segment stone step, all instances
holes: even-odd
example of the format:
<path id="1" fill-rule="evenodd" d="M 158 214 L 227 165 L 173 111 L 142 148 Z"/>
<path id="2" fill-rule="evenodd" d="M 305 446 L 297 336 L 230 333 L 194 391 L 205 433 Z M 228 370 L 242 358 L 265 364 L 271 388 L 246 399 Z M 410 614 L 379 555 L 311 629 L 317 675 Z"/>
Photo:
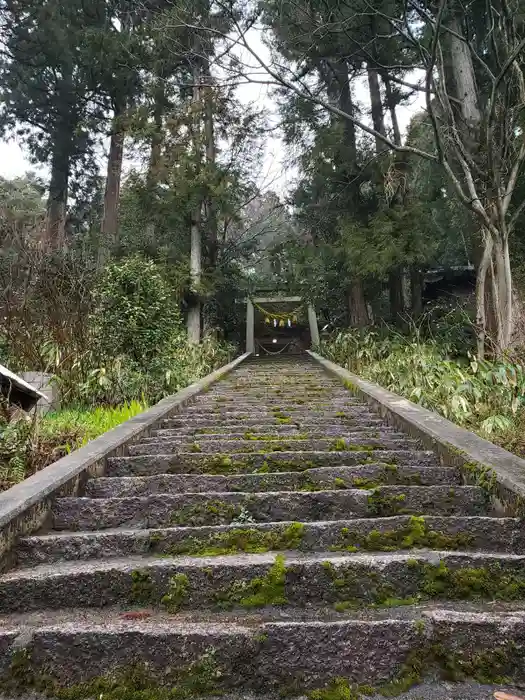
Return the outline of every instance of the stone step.
<path id="1" fill-rule="evenodd" d="M 270 440 L 302 439 L 307 437 L 311 439 L 330 437 L 340 437 L 349 441 L 361 439 L 381 440 L 408 439 L 406 434 L 386 426 L 377 431 L 372 428 L 354 429 L 350 430 L 345 426 L 328 426 L 322 430 L 316 425 L 311 427 L 307 432 L 303 432 L 296 426 L 283 425 L 279 426 L 271 425 L 260 425 L 241 432 L 232 432 L 232 428 L 217 426 L 217 432 L 211 432 L 211 429 L 197 429 L 189 427 L 182 428 L 152 430 L 151 437 L 141 439 L 141 444 L 160 439 L 168 439 L 184 441 L 190 441 L 197 438 L 202 440 L 241 439 L 264 439 Z"/>
<path id="2" fill-rule="evenodd" d="M 188 414 L 220 410 L 226 411 L 237 410 L 255 411 L 259 410 L 274 411 L 299 411 L 337 408 L 337 410 L 359 410 L 369 408 L 364 403 L 346 398 L 330 396 L 326 399 L 320 400 L 295 398 L 284 401 L 261 399 L 248 400 L 244 397 L 225 401 L 209 399 L 194 402 L 188 406 Z"/>
<path id="3" fill-rule="evenodd" d="M 383 486 L 371 491 L 356 489 L 304 492 L 262 492 L 246 493 L 240 492 L 168 494 L 118 498 L 98 499 L 71 497 L 57 499 L 52 509 L 53 529 L 61 530 L 105 529 L 119 527 L 136 527 L 151 528 L 172 525 L 190 526 L 230 524 L 234 522 L 264 522 L 334 520 L 375 515 L 379 517 L 390 516 L 397 513 L 424 514 L 477 515 L 487 513 L 488 507 L 485 494 L 481 488 L 472 486 Z"/>
<path id="4" fill-rule="evenodd" d="M 320 416 L 306 416 L 302 419 L 280 419 L 265 415 L 253 418 L 243 413 L 243 417 L 234 419 L 230 418 L 226 419 L 213 416 L 206 418 L 187 418 L 182 416 L 163 420 L 159 425 L 159 429 L 169 429 L 188 428 L 192 430 L 213 427 L 224 427 L 228 429 L 232 426 L 236 429 L 260 425 L 271 426 L 284 426 L 288 427 L 292 424 L 299 424 L 302 429 L 343 426 L 349 427 L 353 430 L 362 429 L 377 429 L 386 425 L 381 418 L 374 416 L 364 419 L 359 417 L 353 418 L 349 414 L 339 415 L 335 414 L 331 419 Z"/>
<path id="5" fill-rule="evenodd" d="M 303 471 L 314 467 L 384 463 L 392 465 L 423 466 L 437 466 L 438 462 L 433 452 L 409 450 L 376 450 L 372 452 L 365 451 L 317 452 L 277 452 L 257 454 L 245 454 L 233 453 L 226 455 L 209 455 L 192 452 L 173 454 L 142 455 L 110 458 L 107 462 L 106 476 L 145 476 L 157 474 L 176 474 L 189 473 L 228 474 L 257 472 L 262 473 L 281 471 Z"/>
<path id="6" fill-rule="evenodd" d="M 288 440 L 284 438 L 269 441 L 261 440 L 253 440 L 233 439 L 229 436 L 215 441 L 209 440 L 188 439 L 176 440 L 157 437 L 146 439 L 129 447 L 128 451 L 129 455 L 161 454 L 182 452 L 206 453 L 210 454 L 303 451 L 327 452 L 334 451 L 350 451 L 398 450 L 417 449 L 418 441 L 405 438 L 401 439 L 388 439 L 380 440 L 369 438 L 346 439 L 340 436 L 326 439 L 300 439 Z"/>
<path id="7" fill-rule="evenodd" d="M 345 417 L 336 417 L 332 419 L 317 419 L 311 418 L 303 420 L 277 419 L 270 416 L 263 418 L 248 418 L 241 420 L 230 419 L 221 421 L 215 418 L 192 420 L 171 419 L 151 432 L 152 436 L 163 430 L 176 430 L 185 429 L 190 432 L 205 433 L 211 430 L 229 432 L 249 431 L 259 428 L 280 430 L 298 430 L 302 432 L 313 430 L 326 430 L 338 433 L 342 431 L 363 432 L 382 430 L 388 428 L 381 419 L 369 419 L 365 420 L 348 418 L 345 413 Z"/>
<path id="8" fill-rule="evenodd" d="M 84 697 L 88 696 L 90 681 L 96 698 L 102 685 L 101 677 L 118 675 L 140 677 L 141 687 L 185 688 L 186 697 L 219 694 L 223 691 L 275 691 L 283 695 L 297 694 L 335 682 L 334 678 L 346 678 L 352 683 L 378 686 L 397 680 L 390 688 L 404 689 L 426 675 L 450 677 L 451 670 L 473 676 L 506 678 L 508 682 L 523 682 L 524 674 L 525 617 L 521 609 L 510 612 L 486 612 L 440 607 L 436 604 L 423 610 L 380 611 L 366 618 L 349 615 L 342 620 L 322 619 L 281 618 L 278 612 L 271 617 L 253 613 L 238 614 L 216 613 L 200 617 L 160 613 L 141 619 L 131 619 L 119 610 L 80 610 L 48 611 L 44 617 L 36 613 L 2 619 L 0 634 L 1 661 L 0 673 L 6 683 L 16 667 L 16 679 L 34 679 L 41 687 L 44 670 L 47 684 L 53 682 L 62 687 L 81 684 Z"/>
<path id="9" fill-rule="evenodd" d="M 329 405 L 316 408 L 309 408 L 302 406 L 284 408 L 274 411 L 263 406 L 254 407 L 237 404 L 233 406 L 220 406 L 207 408 L 199 406 L 185 408 L 185 415 L 188 420 L 201 420 L 214 416 L 221 420 L 226 419 L 242 420 L 244 416 L 252 418 L 269 418 L 282 419 L 288 417 L 295 419 L 308 418 L 315 421 L 318 416 L 324 419 L 331 419 L 336 417 L 336 413 L 343 412 L 351 418 L 368 418 L 374 417 L 369 408 L 365 406 L 333 406 Z"/>
<path id="10" fill-rule="evenodd" d="M 404 515 L 390 517 L 299 523 L 290 522 L 274 523 L 247 523 L 223 526 L 179 527 L 152 529 L 122 529 L 76 532 L 54 532 L 21 538 L 16 553 L 19 565 L 26 566 L 64 561 L 119 557 L 149 554 L 162 555 L 188 554 L 193 556 L 291 550 L 308 551 L 369 551 L 416 550 L 421 548 L 472 551 L 486 550 L 521 554 L 525 553 L 525 532 L 521 521 L 516 518 L 497 518 L 482 516 L 426 516 L 422 518 Z"/>
<path id="11" fill-rule="evenodd" d="M 17 570 L 0 576 L 0 614 L 62 608 L 70 601 L 74 608 L 137 605 L 166 609 L 174 614 L 181 609 L 258 609 L 271 606 L 305 608 L 312 606 L 331 606 L 339 613 L 368 606 L 392 607 L 416 604 L 425 600 L 525 600 L 525 555 L 435 551 L 365 554 L 335 554 L 331 553 L 285 554 L 267 553 L 195 558 L 189 557 L 158 558 L 142 557 L 57 563 Z"/>
<path id="12" fill-rule="evenodd" d="M 494 700 L 495 693 L 499 691 L 518 698 L 518 700 L 524 700 L 524 690 L 507 682 L 494 684 L 472 680 L 457 681 L 443 680 L 428 680 L 419 683 L 403 693 L 395 689 L 395 697 L 399 700 Z M 321 688 L 317 688 L 309 694 L 314 697 L 318 697 L 322 693 L 328 697 L 335 692 L 339 692 L 345 699 L 351 691 L 351 698 L 357 700 L 384 700 L 385 695 L 382 689 L 374 690 L 366 685 L 360 686 L 350 683 L 345 679 L 335 680 Z M 225 691 L 220 694 L 221 700 L 282 700 L 282 694 L 276 691 L 272 692 Z M 31 695 L 17 696 L 0 694 L 0 700 L 48 700 L 48 696 L 31 692 Z M 306 700 L 304 693 L 298 696 L 291 690 L 287 697 L 291 700 Z M 193 696 L 194 700 L 208 700 L 209 696 L 199 696 Z M 158 688 L 155 692 L 155 698 L 161 692 Z"/>
<path id="13" fill-rule="evenodd" d="M 286 472 L 263 474 L 217 475 L 199 475 L 191 474 L 169 475 L 160 475 L 148 477 L 105 477 L 90 479 L 86 485 L 85 496 L 92 498 L 135 496 L 164 493 L 201 492 L 211 491 L 215 492 L 240 491 L 250 492 L 267 491 L 308 491 L 351 488 L 373 488 L 382 484 L 432 485 L 447 484 L 451 486 L 461 484 L 461 475 L 455 468 L 441 467 L 425 467 L 364 465 L 355 467 L 329 467 L 309 469 L 302 472 Z"/>

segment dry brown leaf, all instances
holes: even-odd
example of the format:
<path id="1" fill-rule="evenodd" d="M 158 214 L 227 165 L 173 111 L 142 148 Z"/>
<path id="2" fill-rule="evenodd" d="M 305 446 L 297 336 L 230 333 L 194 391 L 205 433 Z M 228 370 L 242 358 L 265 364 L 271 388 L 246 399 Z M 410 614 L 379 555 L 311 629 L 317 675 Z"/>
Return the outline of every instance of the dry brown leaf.
<path id="1" fill-rule="evenodd" d="M 149 611 L 128 611 L 130 612 L 125 612 L 120 615 L 121 618 L 127 620 L 134 620 L 147 619 L 153 614 Z M 517 700 L 523 700 L 522 698 Z M 502 699 L 505 700 L 505 698 Z"/>
<path id="2" fill-rule="evenodd" d="M 510 694 L 503 692 L 495 692 L 493 697 L 497 700 L 525 700 L 522 696 L 518 696 L 511 694 Z"/>

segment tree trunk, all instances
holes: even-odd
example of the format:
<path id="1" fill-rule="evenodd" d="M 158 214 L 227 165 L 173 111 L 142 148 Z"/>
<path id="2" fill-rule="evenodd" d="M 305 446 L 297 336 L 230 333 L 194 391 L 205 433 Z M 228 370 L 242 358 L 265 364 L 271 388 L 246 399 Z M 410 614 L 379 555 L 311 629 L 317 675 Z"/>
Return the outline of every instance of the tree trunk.
<path id="1" fill-rule="evenodd" d="M 348 291 L 348 303 L 350 323 L 352 327 L 362 328 L 367 326 L 370 322 L 362 281 L 360 278 L 354 278 Z"/>
<path id="2" fill-rule="evenodd" d="M 194 211 L 191 224 L 190 279 L 192 299 L 187 318 L 188 339 L 190 343 L 196 345 L 200 343 L 201 337 L 201 301 L 200 297 L 201 291 L 200 287 L 202 275 L 202 213 L 203 203 L 199 202 Z M 195 52 L 193 71 L 193 103 L 195 107 L 194 113 L 193 138 L 196 177 L 200 172 L 201 148 L 201 130 L 199 121 L 200 117 L 198 107 L 201 96 L 201 65 L 197 57 L 199 53 Z"/>
<path id="3" fill-rule="evenodd" d="M 391 83 L 387 74 L 382 75 L 382 80 L 385 86 L 386 98 L 392 124 L 393 132 L 393 137 L 394 143 L 401 145 L 401 134 L 396 111 L 396 104 L 392 90 Z"/>
<path id="4" fill-rule="evenodd" d="M 370 95 L 372 121 L 375 130 L 386 137 L 386 133 L 383 110 L 378 72 L 369 64 L 367 68 L 368 79 Z M 375 140 L 376 148 L 376 153 L 382 153 L 387 147 L 377 136 Z"/>
<path id="5" fill-rule="evenodd" d="M 410 280 L 411 302 L 412 317 L 417 318 L 422 314 L 423 308 L 423 275 L 419 265 L 412 265 L 410 268 Z"/>
<path id="6" fill-rule="evenodd" d="M 392 321 L 397 325 L 403 324 L 404 304 L 403 283 L 402 268 L 397 267 L 390 270 L 388 276 L 389 298 Z"/>
<path id="7" fill-rule="evenodd" d="M 149 220 L 146 226 L 146 241 L 153 243 L 155 239 L 155 211 L 157 203 L 157 187 L 162 158 L 163 124 L 165 93 L 163 79 L 159 77 L 155 88 L 153 117 L 154 125 L 151 141 L 151 147 L 146 182 L 149 198 L 150 210 L 151 208 Z"/>
<path id="8" fill-rule="evenodd" d="M 110 143 L 104 201 L 104 208 L 101 229 L 101 241 L 98 258 L 99 266 L 104 266 L 108 252 L 118 241 L 118 218 L 121 180 L 123 160 L 125 133 L 120 124 L 123 111 L 115 113 Z"/>
<path id="9" fill-rule="evenodd" d="M 192 299 L 191 304 L 188 310 L 187 323 L 188 339 L 191 344 L 199 345 L 201 337 L 201 310 L 200 291 L 199 286 L 201 281 L 202 271 L 202 251 L 201 228 L 201 214 L 200 207 L 195 210 L 191 228 L 191 242 L 190 271 L 192 290 Z"/>
<path id="10" fill-rule="evenodd" d="M 65 225 L 69 178 L 69 163 L 70 157 L 69 150 L 59 136 L 56 140 L 51 163 L 51 173 L 48 198 L 45 236 L 46 244 L 52 248 L 60 248 L 64 246 L 65 238 Z"/>
<path id="11" fill-rule="evenodd" d="M 450 63 L 446 63 L 452 72 L 452 78 L 456 97 L 460 102 L 462 115 L 466 126 L 469 130 L 478 128 L 481 120 L 481 114 L 478 102 L 476 80 L 471 51 L 466 41 L 462 40 L 463 32 L 460 19 L 455 15 L 448 23 L 449 27 L 457 36 L 452 33 L 447 33 L 450 47 Z"/>
<path id="12" fill-rule="evenodd" d="M 346 62 L 335 64 L 333 68 L 337 82 L 337 88 L 336 92 L 340 109 L 348 114 L 353 115 L 355 110 L 352 98 L 351 89 L 348 71 L 348 66 Z M 346 160 L 345 164 L 347 172 L 353 175 L 356 171 L 357 161 L 356 128 L 354 122 L 348 119 L 344 119 L 344 125 Z"/>
<path id="13" fill-rule="evenodd" d="M 209 66 L 209 62 L 206 58 L 204 62 L 202 75 L 206 83 L 206 87 L 202 88 L 204 92 L 204 107 L 205 111 L 204 128 L 204 135 L 206 147 L 206 161 L 209 172 L 210 182 L 209 189 L 215 184 L 215 177 L 216 151 L 214 121 L 214 92 L 211 86 L 212 78 Z M 217 213 L 213 196 L 209 190 L 204 204 L 206 216 L 206 225 L 208 256 L 210 265 L 213 269 L 216 264 L 218 252 L 218 228 Z"/>
<path id="14" fill-rule="evenodd" d="M 486 308 L 487 302 L 487 289 L 486 284 L 491 261 L 493 244 L 491 234 L 487 232 L 483 240 L 483 250 L 481 259 L 478 265 L 476 279 L 476 319 L 477 351 L 478 359 L 484 359 L 487 340 L 487 312 Z"/>

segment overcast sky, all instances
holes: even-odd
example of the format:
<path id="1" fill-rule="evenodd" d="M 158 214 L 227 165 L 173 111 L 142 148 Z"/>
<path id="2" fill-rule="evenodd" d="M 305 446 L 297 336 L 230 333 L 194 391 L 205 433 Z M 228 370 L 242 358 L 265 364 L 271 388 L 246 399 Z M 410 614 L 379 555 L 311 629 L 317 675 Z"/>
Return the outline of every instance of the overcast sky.
<path id="1" fill-rule="evenodd" d="M 265 154 L 257 180 L 262 190 L 273 190 L 284 196 L 293 185 L 298 173 L 293 164 L 293 158 L 285 148 L 278 134 L 274 132 L 266 138 Z M 40 165 L 32 165 L 26 156 L 26 152 L 15 139 L 0 141 L 0 176 L 11 178 L 24 175 L 29 169 L 45 178 L 49 177 L 47 167 Z M 277 105 L 272 97 L 273 86 L 255 82 L 238 86 L 238 97 L 242 102 L 259 104 L 261 109 L 269 112 L 270 124 L 275 127 L 278 123 Z M 412 116 L 423 107 L 422 92 L 408 106 L 398 107 L 398 115 L 401 129 L 404 133 Z M 247 37 L 253 49 L 267 63 L 270 59 L 269 51 L 264 44 L 262 31 L 251 30 Z M 366 113 L 369 109 L 368 88 L 362 80 L 356 87 L 354 98 Z M 243 54 L 242 59 L 251 67 L 248 71 L 253 80 L 263 81 L 265 78 L 253 57 Z M 106 169 L 105 155 L 101 149 L 99 160 L 101 173 Z"/>

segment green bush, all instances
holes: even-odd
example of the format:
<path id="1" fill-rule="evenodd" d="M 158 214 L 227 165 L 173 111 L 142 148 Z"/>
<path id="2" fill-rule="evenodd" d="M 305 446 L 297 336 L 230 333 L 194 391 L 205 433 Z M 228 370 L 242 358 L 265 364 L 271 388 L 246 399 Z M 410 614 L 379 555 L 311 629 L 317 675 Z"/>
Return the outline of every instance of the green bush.
<path id="1" fill-rule="evenodd" d="M 153 262 L 137 255 L 107 265 L 93 291 L 95 309 L 91 317 L 97 345 L 103 356 L 113 358 L 124 355 L 143 365 L 163 351 L 176 331 L 181 328 L 182 319 L 173 292 L 158 266 Z"/>

